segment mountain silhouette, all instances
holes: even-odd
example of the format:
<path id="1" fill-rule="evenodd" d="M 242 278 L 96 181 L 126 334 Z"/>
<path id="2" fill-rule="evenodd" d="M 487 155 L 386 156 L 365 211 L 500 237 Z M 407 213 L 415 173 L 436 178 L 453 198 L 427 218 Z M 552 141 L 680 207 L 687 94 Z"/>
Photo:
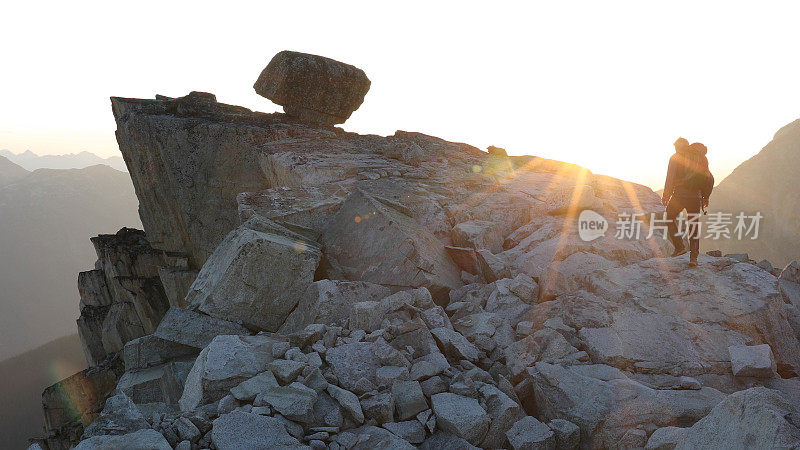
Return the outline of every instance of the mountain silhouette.
<path id="1" fill-rule="evenodd" d="M 124 226 L 138 226 L 137 201 L 128 175 L 104 165 L 96 165 L 81 169 L 38 169 L 13 182 L 0 186 L 0 284 L 0 358 L 7 358 L 57 338 L 74 333 L 75 321 L 78 316 L 76 277 L 77 272 L 92 264 L 96 257 L 94 249 L 86 243 L 85 236 Z"/>
<path id="2" fill-rule="evenodd" d="M 86 366 L 79 338 L 75 334 L 58 339 L 14 357 L 0 361 L 0 398 L 0 433 L 4 438 L 4 448 L 26 448 L 29 437 L 41 434 L 44 423 L 41 407 L 41 392 L 47 387 L 73 371 L 77 371 Z"/>
<path id="3" fill-rule="evenodd" d="M 753 233 L 740 240 L 735 236 L 722 240 L 705 240 L 702 245 L 707 249 L 719 249 L 726 253 L 747 253 L 755 260 L 767 259 L 777 267 L 782 267 L 800 255 L 800 240 L 796 239 L 800 231 L 800 213 L 800 197 L 793 182 L 800 170 L 800 118 L 780 129 L 771 141 L 757 154 L 741 164 L 716 187 L 711 197 L 709 214 L 720 212 L 732 215 L 732 231 L 737 222 L 736 217 L 741 211 L 750 216 L 760 213 L 763 217 L 759 225 L 759 236 L 752 240 Z"/>
<path id="4" fill-rule="evenodd" d="M 75 153 L 56 155 L 39 155 L 29 150 L 22 153 L 17 154 L 7 150 L 0 150 L 0 155 L 27 170 L 34 170 L 42 168 L 61 169 L 84 168 L 93 165 L 100 164 L 104 164 L 121 171 L 127 171 L 124 161 L 121 156 L 114 156 L 106 158 L 101 157 L 93 153 L 85 151 Z"/>

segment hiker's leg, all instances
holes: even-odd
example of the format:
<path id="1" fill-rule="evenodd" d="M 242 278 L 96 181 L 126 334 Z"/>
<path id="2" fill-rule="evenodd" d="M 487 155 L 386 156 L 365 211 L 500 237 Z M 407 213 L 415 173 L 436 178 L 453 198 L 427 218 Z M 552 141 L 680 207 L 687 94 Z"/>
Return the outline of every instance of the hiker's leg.
<path id="1" fill-rule="evenodd" d="M 701 199 L 692 199 L 684 202 L 687 213 L 691 219 L 689 230 L 689 238 L 690 260 L 696 260 L 699 253 L 700 223 Z"/>
<path id="2" fill-rule="evenodd" d="M 672 197 L 669 202 L 666 208 L 667 229 L 668 237 L 673 244 L 676 250 L 682 250 L 684 247 L 683 241 L 681 237 L 676 235 L 678 234 L 677 225 L 677 218 L 683 208 L 684 208 L 679 199 Z"/>

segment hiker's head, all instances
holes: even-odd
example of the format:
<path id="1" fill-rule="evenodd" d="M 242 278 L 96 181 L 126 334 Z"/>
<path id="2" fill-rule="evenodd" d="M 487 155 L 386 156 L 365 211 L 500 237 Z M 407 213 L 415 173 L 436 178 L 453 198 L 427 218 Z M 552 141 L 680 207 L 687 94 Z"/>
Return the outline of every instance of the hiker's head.
<path id="1" fill-rule="evenodd" d="M 702 155 L 706 155 L 707 153 L 707 147 L 703 144 L 699 142 L 695 142 L 690 145 L 690 147 L 692 150 L 697 152 Z"/>
<path id="2" fill-rule="evenodd" d="M 678 151 L 685 149 L 689 147 L 689 143 L 688 140 L 682 137 L 680 137 L 674 142 L 674 146 L 677 152 Z"/>

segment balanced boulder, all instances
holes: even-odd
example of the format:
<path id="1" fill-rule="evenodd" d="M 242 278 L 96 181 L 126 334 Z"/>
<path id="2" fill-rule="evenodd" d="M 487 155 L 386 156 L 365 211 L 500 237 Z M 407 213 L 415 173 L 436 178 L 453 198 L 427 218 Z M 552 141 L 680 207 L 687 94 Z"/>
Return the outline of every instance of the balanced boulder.
<path id="1" fill-rule="evenodd" d="M 283 51 L 276 54 L 260 75 L 254 86 L 257 93 L 284 107 L 286 113 L 303 121 L 321 125 L 332 125 L 345 122 L 361 104 L 371 84 L 364 71 L 354 66 L 321 56 L 291 51 Z"/>

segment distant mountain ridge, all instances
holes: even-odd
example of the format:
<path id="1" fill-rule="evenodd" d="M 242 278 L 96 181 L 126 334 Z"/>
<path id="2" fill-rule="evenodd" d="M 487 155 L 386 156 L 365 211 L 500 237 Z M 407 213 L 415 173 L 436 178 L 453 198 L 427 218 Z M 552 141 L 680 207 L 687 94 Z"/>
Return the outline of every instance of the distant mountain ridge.
<path id="1" fill-rule="evenodd" d="M 78 169 L 87 167 L 98 164 L 104 164 L 120 171 L 126 172 L 127 168 L 121 156 L 113 156 L 106 158 L 102 157 L 90 152 L 84 151 L 77 153 L 73 153 L 57 155 L 39 155 L 29 150 L 19 154 L 6 150 L 0 150 L 0 155 L 6 158 L 13 163 L 29 171 L 43 168 L 56 169 Z"/>
<path id="2" fill-rule="evenodd" d="M 11 161 L 7 157 L 0 156 L 0 186 L 16 181 L 27 175 L 29 171 Z"/>
<path id="3" fill-rule="evenodd" d="M 736 253 L 747 252 L 755 260 L 767 259 L 777 267 L 782 267 L 800 254 L 800 201 L 795 181 L 800 170 L 800 118 L 781 128 L 760 152 L 740 165 L 713 190 L 708 214 L 716 212 L 732 213 L 736 225 L 736 215 L 742 212 L 749 216 L 759 213 L 763 216 L 759 225 L 759 237 L 754 240 L 747 238 L 740 240 L 734 238 L 727 240 L 706 240 L 703 244 L 707 249 L 718 248 L 726 252 Z"/>
<path id="4" fill-rule="evenodd" d="M 138 204 L 129 175 L 102 164 L 79 169 L 39 169 L 25 174 L 14 181 L 0 186 L 0 359 L 7 358 L 56 338 L 74 333 L 75 320 L 78 316 L 76 273 L 93 263 L 96 257 L 94 250 L 85 237 L 127 226 L 138 227 L 140 223 L 137 212 Z"/>

